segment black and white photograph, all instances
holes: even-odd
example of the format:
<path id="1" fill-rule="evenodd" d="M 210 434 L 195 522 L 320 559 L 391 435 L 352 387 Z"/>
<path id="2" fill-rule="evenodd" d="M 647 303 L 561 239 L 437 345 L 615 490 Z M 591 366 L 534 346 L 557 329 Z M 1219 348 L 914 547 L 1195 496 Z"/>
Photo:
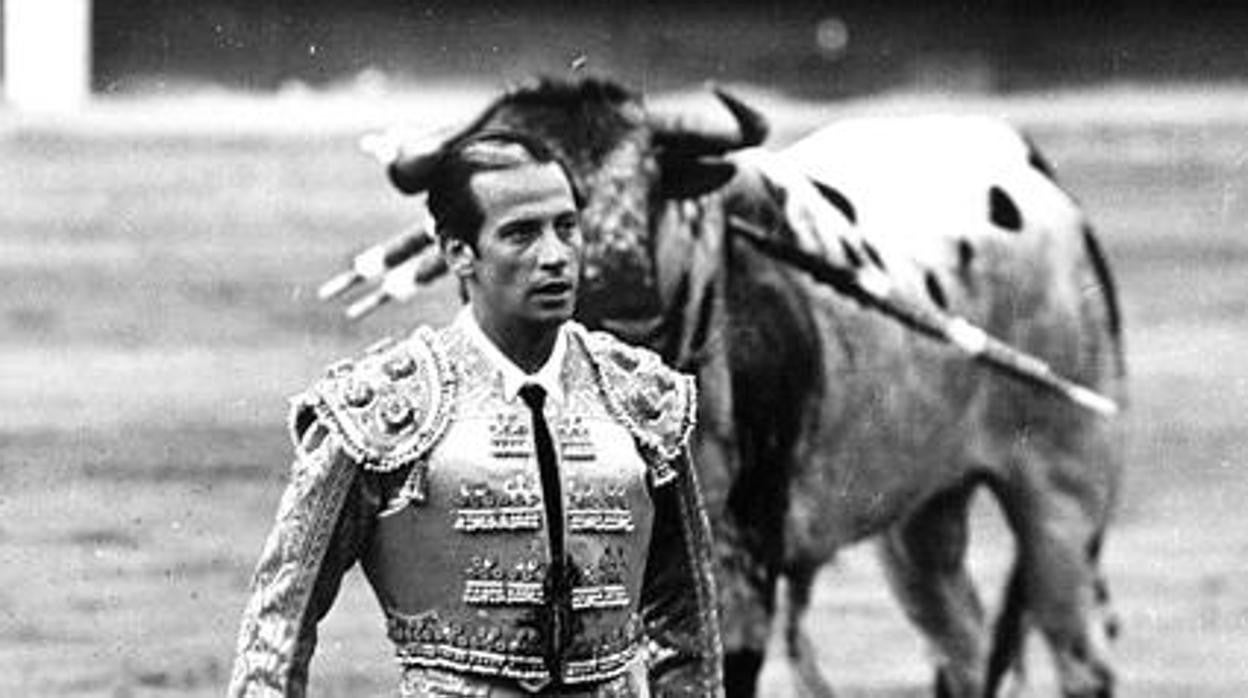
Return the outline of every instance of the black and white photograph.
<path id="1" fill-rule="evenodd" d="M 48 698 L 1238 698 L 1248 691 L 1248 7 L 1229 0 L 897 0 L 667 0 L 0 0 L 0 696 Z"/>

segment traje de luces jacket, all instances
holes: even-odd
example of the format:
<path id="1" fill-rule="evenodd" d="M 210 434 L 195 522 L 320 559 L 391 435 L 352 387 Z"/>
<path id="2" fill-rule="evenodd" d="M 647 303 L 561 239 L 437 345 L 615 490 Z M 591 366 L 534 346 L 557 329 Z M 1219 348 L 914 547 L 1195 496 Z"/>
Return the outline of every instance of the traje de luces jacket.
<path id="1" fill-rule="evenodd" d="M 646 662 L 652 695 L 706 698 L 721 695 L 721 661 L 708 525 L 687 448 L 697 403 L 692 379 L 667 369 L 654 354 L 567 322 L 568 345 L 561 373 L 564 395 L 544 411 L 559 456 L 565 564 L 551 564 L 551 532 L 534 452 L 531 412 L 503 394 L 501 376 L 459 327 L 420 328 L 405 339 L 376 347 L 357 360 L 340 363 L 292 403 L 291 429 L 297 457 L 255 573 L 241 628 L 229 693 L 233 696 L 302 696 L 320 620 L 331 608 L 344 572 L 359 562 L 379 600 L 401 673 L 433 668 L 513 684 L 539 695 L 548 685 L 588 686 L 617 677 L 638 661 Z"/>

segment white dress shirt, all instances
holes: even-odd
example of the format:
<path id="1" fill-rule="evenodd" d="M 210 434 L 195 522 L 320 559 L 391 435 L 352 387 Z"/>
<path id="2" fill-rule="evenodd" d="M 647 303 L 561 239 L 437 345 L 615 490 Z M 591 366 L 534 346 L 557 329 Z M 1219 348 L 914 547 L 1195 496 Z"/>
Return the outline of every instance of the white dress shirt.
<path id="1" fill-rule="evenodd" d="M 561 377 L 568 344 L 566 326 L 560 326 L 551 354 L 537 372 L 530 374 L 526 373 L 501 351 L 480 326 L 468 305 L 460 311 L 454 321 L 469 339 L 501 374 L 505 399 L 510 402 L 518 399 L 519 388 L 528 383 L 536 383 L 546 391 L 548 407 L 552 403 L 561 406 L 565 398 Z"/>

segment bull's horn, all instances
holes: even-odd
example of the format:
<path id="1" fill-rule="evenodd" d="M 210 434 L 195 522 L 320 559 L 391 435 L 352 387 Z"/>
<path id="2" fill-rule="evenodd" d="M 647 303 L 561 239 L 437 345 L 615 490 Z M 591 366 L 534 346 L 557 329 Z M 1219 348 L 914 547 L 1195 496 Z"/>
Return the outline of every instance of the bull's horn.
<path id="1" fill-rule="evenodd" d="M 423 139 L 418 142 L 399 146 L 396 154 L 387 167 L 387 173 L 392 184 L 402 192 L 409 195 L 421 192 L 428 188 L 429 178 L 442 155 L 443 140 Z"/>
<path id="2" fill-rule="evenodd" d="M 734 117 L 740 129 L 741 141 L 738 147 L 743 148 L 761 145 L 769 134 L 770 127 L 766 118 L 763 114 L 747 104 L 739 98 L 717 86 L 712 89 L 716 95 Z"/>
<path id="3" fill-rule="evenodd" d="M 442 157 L 446 146 L 480 129 L 488 115 L 488 112 L 466 125 L 441 127 L 414 140 L 406 140 L 395 136 L 393 151 L 382 150 L 383 153 L 393 152 L 393 156 L 387 164 L 387 172 L 393 185 L 405 194 L 414 194 L 427 190 L 430 176 Z"/>
<path id="4" fill-rule="evenodd" d="M 415 137 L 410 133 L 394 129 L 369 133 L 361 137 L 359 143 L 360 150 L 371 156 L 384 166 L 393 184 L 405 194 L 419 193 L 427 188 L 429 175 L 441 156 L 445 144 L 463 134 L 450 127 L 442 127 Z"/>
<path id="5" fill-rule="evenodd" d="M 712 91 L 735 119 L 735 129 L 716 128 L 704 123 L 692 123 L 687 115 L 652 112 L 647 119 L 653 131 L 655 144 L 669 151 L 691 157 L 722 154 L 729 151 L 759 145 L 767 138 L 769 127 L 766 118 L 739 98 L 716 86 Z"/>

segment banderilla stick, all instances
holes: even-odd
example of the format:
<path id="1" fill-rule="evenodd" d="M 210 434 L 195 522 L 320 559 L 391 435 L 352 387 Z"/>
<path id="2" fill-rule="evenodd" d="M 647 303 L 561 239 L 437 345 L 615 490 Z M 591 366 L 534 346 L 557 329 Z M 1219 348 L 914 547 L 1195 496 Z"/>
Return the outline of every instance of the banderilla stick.
<path id="1" fill-rule="evenodd" d="M 359 253 L 353 258 L 349 269 L 338 274 L 324 283 L 318 290 L 318 298 L 323 301 L 337 297 L 358 285 L 381 277 L 394 268 L 413 257 L 434 242 L 434 238 L 428 231 L 423 220 L 403 230 L 384 242 L 372 246 Z"/>
<path id="2" fill-rule="evenodd" d="M 405 302 L 416 296 L 421 286 L 442 275 L 447 269 L 444 258 L 439 254 L 418 256 L 413 255 L 385 273 L 379 286 L 352 303 L 346 310 L 346 316 L 351 320 L 357 320 L 391 302 Z"/>
<path id="3" fill-rule="evenodd" d="M 738 216 L 729 216 L 730 230 L 750 243 L 767 256 L 808 273 L 816 280 L 868 307 L 879 311 L 917 332 L 955 346 L 976 360 L 1029 383 L 1050 390 L 1080 406 L 1104 416 L 1113 416 L 1120 411 L 1115 401 L 1091 389 L 1073 382 L 1060 375 L 1045 361 L 1003 342 L 961 317 L 942 313 L 896 298 L 889 298 L 868 289 L 852 269 L 834 266 L 826 260 L 773 237 L 763 228 Z"/>

